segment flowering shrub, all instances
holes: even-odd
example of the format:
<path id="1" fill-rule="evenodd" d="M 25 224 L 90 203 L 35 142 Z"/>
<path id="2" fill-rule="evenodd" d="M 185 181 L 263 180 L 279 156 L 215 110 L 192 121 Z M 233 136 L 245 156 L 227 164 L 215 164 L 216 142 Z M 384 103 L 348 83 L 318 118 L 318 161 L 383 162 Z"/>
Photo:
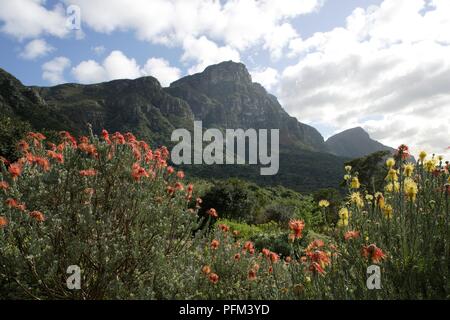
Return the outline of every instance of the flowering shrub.
<path id="1" fill-rule="evenodd" d="M 276 241 L 284 242 L 283 250 L 278 250 L 262 241 L 257 245 L 239 232 L 261 232 L 263 236 L 270 229 L 246 226 L 227 220 L 221 220 L 220 211 L 205 205 L 199 215 L 202 199 L 192 199 L 194 186 L 184 182 L 184 174 L 167 165 L 168 151 L 164 147 L 154 150 L 130 134 L 109 134 L 104 130 L 100 139 L 92 135 L 77 140 L 64 131 L 58 144 L 47 143 L 43 134 L 31 133 L 17 145 L 22 155 L 14 164 L 1 158 L 0 193 L 0 298 L 109 299 L 350 299 L 449 298 L 449 268 L 450 264 L 449 207 L 450 188 L 449 165 L 440 158 L 428 158 L 424 152 L 416 164 L 407 163 L 407 146 L 401 146 L 397 158 L 387 160 L 384 190 L 370 193 L 363 189 L 358 177 L 349 166 L 345 168 L 349 194 L 339 211 L 338 221 L 329 225 L 322 235 L 316 234 L 305 221 L 299 218 L 291 219 L 276 235 Z M 81 290 L 69 290 L 66 285 L 67 267 L 77 265 L 81 270 Z M 367 289 L 367 267 L 378 265 L 381 271 L 381 290 Z M 330 207 L 329 201 L 318 201 L 318 208 L 325 217 Z"/>

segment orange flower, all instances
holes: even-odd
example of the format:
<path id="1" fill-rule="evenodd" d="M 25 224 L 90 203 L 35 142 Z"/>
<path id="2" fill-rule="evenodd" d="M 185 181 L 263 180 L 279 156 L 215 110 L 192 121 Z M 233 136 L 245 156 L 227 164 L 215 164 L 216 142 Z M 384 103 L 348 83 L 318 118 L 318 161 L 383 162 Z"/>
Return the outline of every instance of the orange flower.
<path id="1" fill-rule="evenodd" d="M 23 152 L 27 152 L 29 149 L 29 145 L 26 141 L 22 140 L 18 142 L 18 149 Z"/>
<path id="2" fill-rule="evenodd" d="M 25 211 L 26 207 L 24 204 L 20 204 L 17 200 L 10 198 L 8 198 L 5 202 L 5 203 L 8 207 L 18 209 L 20 211 Z"/>
<path id="3" fill-rule="evenodd" d="M 316 239 L 310 243 L 306 249 L 306 252 L 309 252 L 317 248 L 321 248 L 326 245 L 325 244 L 322 240 L 318 239 Z"/>
<path id="4" fill-rule="evenodd" d="M 3 228 L 7 226 L 8 225 L 8 221 L 6 217 L 4 217 L 0 216 L 0 228 Z"/>
<path id="5" fill-rule="evenodd" d="M 168 174 L 170 175 L 174 173 L 174 168 L 172 166 L 168 166 L 166 169 Z"/>
<path id="6" fill-rule="evenodd" d="M 250 254 L 253 254 L 255 249 L 254 248 L 254 244 L 250 241 L 246 241 L 248 242 L 245 242 L 243 248 L 245 249 L 243 250 L 247 250 Z"/>
<path id="7" fill-rule="evenodd" d="M 249 281 L 253 281 L 257 279 L 257 271 L 253 269 L 251 269 L 248 274 L 248 279 Z"/>
<path id="8" fill-rule="evenodd" d="M 310 267 L 310 271 L 317 272 L 324 275 L 325 271 L 324 270 L 326 266 L 328 266 L 331 262 L 329 254 L 319 250 L 317 250 L 313 252 L 308 252 L 306 253 L 309 258 L 311 261 Z"/>
<path id="9" fill-rule="evenodd" d="M 182 179 L 184 179 L 185 175 L 183 171 L 178 171 L 177 174 L 177 178 Z"/>
<path id="10" fill-rule="evenodd" d="M 210 216 L 214 218 L 218 218 L 218 216 L 217 211 L 213 208 L 212 208 L 208 210 L 207 213 Z"/>
<path id="11" fill-rule="evenodd" d="M 265 248 L 263 248 L 262 251 L 261 251 L 264 256 L 269 257 L 270 253 L 271 253 L 269 249 Z"/>
<path id="12" fill-rule="evenodd" d="M 356 239 L 360 237 L 360 232 L 358 231 L 349 231 L 345 233 L 344 238 L 346 240 Z"/>
<path id="13" fill-rule="evenodd" d="M 9 184 L 5 181 L 0 181 L 0 190 L 7 190 L 9 188 Z"/>
<path id="14" fill-rule="evenodd" d="M 214 250 L 218 249 L 220 242 L 218 240 L 214 239 L 215 240 L 212 240 L 211 244 L 211 248 Z"/>
<path id="15" fill-rule="evenodd" d="M 372 244 L 368 246 L 364 246 L 362 250 L 362 256 L 367 259 L 369 259 L 374 263 L 379 263 L 386 258 L 386 256 L 383 251 L 374 244 Z"/>
<path id="16" fill-rule="evenodd" d="M 89 169 L 87 170 L 81 170 L 79 171 L 80 175 L 85 177 L 89 177 L 97 175 L 97 171 L 93 169 Z"/>
<path id="17" fill-rule="evenodd" d="M 41 157 L 36 157 L 38 156 L 34 157 L 34 160 L 36 163 L 38 165 L 46 172 L 50 170 L 50 164 L 48 160 L 48 159 Z"/>
<path id="18" fill-rule="evenodd" d="M 211 268 L 207 265 L 206 265 L 202 268 L 202 272 L 206 275 L 210 274 L 211 272 Z"/>
<path id="19" fill-rule="evenodd" d="M 277 254 L 273 252 L 271 252 L 270 255 L 270 259 L 272 263 L 277 263 L 279 260 L 280 259 L 278 254 Z"/>
<path id="20" fill-rule="evenodd" d="M 209 279 L 211 283 L 216 284 L 217 284 L 219 280 L 219 276 L 218 275 L 214 273 L 210 273 L 209 275 Z"/>
<path id="21" fill-rule="evenodd" d="M 184 185 L 181 183 L 180 182 L 176 182 L 175 187 L 175 189 L 179 191 L 183 191 L 184 189 Z"/>
<path id="22" fill-rule="evenodd" d="M 101 134 L 103 138 L 107 143 L 107 144 L 111 144 L 111 140 L 110 140 L 108 131 L 104 129 L 103 129 Z"/>
<path id="23" fill-rule="evenodd" d="M 226 232 L 228 232 L 230 229 L 227 225 L 223 224 L 219 224 L 218 227 L 221 231 Z"/>
<path id="24" fill-rule="evenodd" d="M 64 158 L 62 154 L 58 153 L 54 152 L 56 151 L 48 150 L 47 153 L 47 155 L 51 158 L 55 160 L 59 163 L 64 163 Z"/>
<path id="25" fill-rule="evenodd" d="M 139 181 L 142 177 L 149 177 L 149 176 L 148 172 L 137 163 L 134 163 L 132 167 L 132 172 L 131 174 L 135 181 Z"/>
<path id="26" fill-rule="evenodd" d="M 41 222 L 45 221 L 45 216 L 39 211 L 34 211 L 30 213 L 30 216 L 35 219 L 39 222 Z"/>
<path id="27" fill-rule="evenodd" d="M 305 226 L 305 225 L 304 221 L 296 220 L 291 220 L 289 223 L 289 228 L 294 232 L 293 236 L 294 235 L 293 239 L 298 239 L 302 238 L 302 232 Z"/>
<path id="28" fill-rule="evenodd" d="M 13 179 L 17 179 L 22 173 L 22 167 L 21 165 L 17 163 L 14 163 L 9 166 L 8 170 L 11 175 Z"/>
<path id="29" fill-rule="evenodd" d="M 93 144 L 89 144 L 85 142 L 83 142 L 78 145 L 79 150 L 92 156 L 97 157 L 98 155 L 97 149 L 96 148 Z M 86 137 L 85 137 L 86 139 L 88 138 Z"/>

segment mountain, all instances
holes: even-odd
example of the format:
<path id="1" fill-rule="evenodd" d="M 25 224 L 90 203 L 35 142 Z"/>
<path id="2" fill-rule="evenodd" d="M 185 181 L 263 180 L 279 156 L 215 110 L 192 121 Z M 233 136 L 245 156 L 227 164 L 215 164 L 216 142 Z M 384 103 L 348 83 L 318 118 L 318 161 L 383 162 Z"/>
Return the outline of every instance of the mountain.
<path id="1" fill-rule="evenodd" d="M 170 94 L 188 102 L 196 119 L 202 120 L 205 127 L 219 128 L 266 129 L 280 129 L 280 144 L 286 146 L 296 146 L 302 149 L 314 151 L 326 151 L 323 137 L 315 128 L 299 122 L 296 118 L 290 116 L 282 107 L 275 96 L 268 93 L 260 84 L 253 82 L 249 73 L 244 64 L 227 61 L 219 64 L 207 67 L 204 72 L 185 77 L 172 83 L 169 88 L 164 89 Z"/>
<path id="2" fill-rule="evenodd" d="M 280 129 L 280 170 L 276 176 L 261 177 L 259 173 L 259 166 L 190 166 L 185 170 L 194 175 L 208 179 L 215 178 L 241 177 L 265 185 L 283 185 L 299 191 L 311 191 L 321 188 L 338 187 L 344 163 L 347 159 L 327 153 L 327 147 L 321 134 L 314 128 L 301 123 L 286 113 L 274 96 L 268 93 L 261 85 L 252 82 L 251 76 L 243 64 L 231 62 L 225 62 L 207 68 L 201 73 L 185 77 L 173 83 L 167 88 L 162 88 L 158 80 L 152 77 L 145 77 L 133 80 L 117 80 L 92 85 L 66 84 L 50 87 L 25 86 L 12 75 L 0 69 L 0 155 L 14 158 L 13 150 L 18 138 L 30 130 L 37 130 L 51 136 L 58 131 L 66 130 L 78 135 L 87 134 L 88 124 L 92 125 L 93 131 L 98 134 L 104 128 L 112 132 L 118 131 L 134 133 L 138 138 L 148 140 L 152 145 L 169 144 L 172 131 L 177 128 L 192 129 L 194 119 L 203 121 L 203 127 L 241 129 Z"/>
<path id="3" fill-rule="evenodd" d="M 371 139 L 370 135 L 361 127 L 357 127 L 347 130 L 346 130 L 331 137 L 326 141 L 326 145 L 331 152 L 337 156 L 353 158 L 360 158 L 379 151 L 388 151 L 392 152 L 396 149 L 386 146 L 375 140 Z"/>

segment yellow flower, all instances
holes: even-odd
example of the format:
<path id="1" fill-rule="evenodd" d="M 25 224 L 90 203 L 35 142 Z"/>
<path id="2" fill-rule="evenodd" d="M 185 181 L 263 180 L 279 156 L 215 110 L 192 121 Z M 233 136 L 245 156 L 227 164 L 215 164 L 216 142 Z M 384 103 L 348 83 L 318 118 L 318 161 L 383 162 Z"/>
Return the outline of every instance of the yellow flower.
<path id="1" fill-rule="evenodd" d="M 432 159 L 424 162 L 424 166 L 426 170 L 426 171 L 431 172 L 433 172 L 435 169 L 437 164 L 435 159 Z"/>
<path id="2" fill-rule="evenodd" d="M 351 175 L 345 175 L 344 178 L 345 181 L 347 181 L 351 179 Z"/>
<path id="3" fill-rule="evenodd" d="M 387 176 L 386 175 L 386 180 L 391 181 L 398 181 L 398 177 L 397 172 L 395 169 L 390 169 Z"/>
<path id="4" fill-rule="evenodd" d="M 365 198 L 366 198 L 367 201 L 373 201 L 374 200 L 374 196 L 369 194 L 367 194 Z"/>
<path id="5" fill-rule="evenodd" d="M 386 219 L 392 219 L 393 213 L 393 208 L 390 204 L 386 204 L 383 209 L 383 212 Z"/>
<path id="6" fill-rule="evenodd" d="M 394 167 L 396 163 L 394 158 L 389 158 L 386 162 L 387 167 L 391 169 L 392 168 Z"/>
<path id="7" fill-rule="evenodd" d="M 354 177 L 352 178 L 351 187 L 353 189 L 359 189 L 360 187 L 360 183 L 358 177 Z"/>
<path id="8" fill-rule="evenodd" d="M 319 200 L 319 207 L 324 208 L 329 207 L 330 205 L 329 201 L 325 200 L 321 200 L 320 202 Z"/>
<path id="9" fill-rule="evenodd" d="M 376 193 L 375 198 L 376 196 L 377 202 L 377 204 L 381 210 L 382 209 L 385 207 L 385 201 L 384 196 L 380 193 Z"/>
<path id="10" fill-rule="evenodd" d="M 385 186 L 385 192 L 390 193 L 395 192 L 399 192 L 400 190 L 400 184 L 397 182 L 392 182 L 394 183 L 390 183 Z"/>
<path id="11" fill-rule="evenodd" d="M 339 219 L 338 224 L 337 222 L 337 226 L 343 228 L 341 227 L 345 227 L 348 226 L 349 222 L 349 220 L 347 219 Z"/>
<path id="12" fill-rule="evenodd" d="M 348 220 L 349 218 L 350 213 L 348 209 L 344 207 L 345 208 L 340 209 L 340 210 L 338 214 L 340 219 L 343 220 Z"/>
<path id="13" fill-rule="evenodd" d="M 416 183 L 411 179 L 410 180 L 409 178 L 405 180 L 404 191 L 410 200 L 414 202 L 416 199 L 416 198 L 418 191 L 418 187 Z"/>
<path id="14" fill-rule="evenodd" d="M 414 165 L 415 164 L 409 163 L 404 166 L 404 175 L 407 177 L 411 177 L 413 173 L 415 168 Z"/>
<path id="15" fill-rule="evenodd" d="M 421 151 L 419 155 L 420 160 L 423 162 L 427 156 L 427 153 L 425 151 Z"/>
<path id="16" fill-rule="evenodd" d="M 356 193 L 352 193 L 350 197 L 351 202 L 355 204 L 360 208 L 364 207 L 364 202 L 359 192 L 354 192 Z"/>
<path id="17" fill-rule="evenodd" d="M 345 166 L 345 171 L 348 173 L 350 173 L 352 169 L 352 167 L 348 165 L 349 166 Z"/>

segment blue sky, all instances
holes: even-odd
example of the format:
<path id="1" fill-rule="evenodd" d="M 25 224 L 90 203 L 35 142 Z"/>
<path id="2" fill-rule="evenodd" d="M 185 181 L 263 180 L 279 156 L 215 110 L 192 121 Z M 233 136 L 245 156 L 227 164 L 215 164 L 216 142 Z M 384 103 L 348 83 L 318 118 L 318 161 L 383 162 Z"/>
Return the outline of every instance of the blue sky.
<path id="1" fill-rule="evenodd" d="M 375 139 L 394 147 L 406 142 L 416 154 L 421 150 L 449 155 L 450 117 L 448 110 L 450 103 L 450 32 L 450 1 L 446 0 L 145 0 L 46 0 L 0 0 L 0 40 L 1 52 L 0 67 L 10 72 L 27 85 L 53 85 L 66 82 L 93 83 L 121 78 L 134 78 L 150 75 L 157 77 L 164 86 L 182 76 L 202 71 L 206 66 L 226 60 L 245 62 L 255 82 L 259 82 L 270 92 L 276 95 L 288 113 L 317 128 L 326 138 L 332 134 L 352 127 L 361 126 Z M 68 29 L 66 7 L 73 5 L 80 9 L 82 32 Z"/>

